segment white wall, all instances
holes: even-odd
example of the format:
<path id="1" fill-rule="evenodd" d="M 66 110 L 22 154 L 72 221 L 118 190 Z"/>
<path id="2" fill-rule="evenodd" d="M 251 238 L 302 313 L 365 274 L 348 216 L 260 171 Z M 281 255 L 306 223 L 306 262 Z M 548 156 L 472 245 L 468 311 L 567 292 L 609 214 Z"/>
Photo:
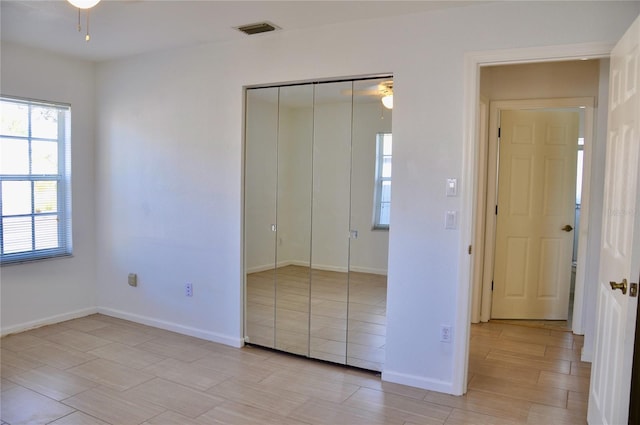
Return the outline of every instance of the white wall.
<path id="1" fill-rule="evenodd" d="M 98 149 L 97 153 L 98 241 L 98 304 L 103 311 L 238 345 L 242 335 L 242 118 L 244 85 L 381 73 L 394 74 L 394 185 L 389 254 L 388 323 L 384 379 L 453 393 L 453 345 L 438 342 L 440 324 L 455 324 L 460 240 L 458 231 L 444 229 L 444 211 L 460 209 L 460 198 L 445 198 L 446 178 L 461 176 L 463 135 L 463 54 L 468 51 L 592 42 L 614 42 L 638 13 L 638 3 L 604 2 L 499 2 L 421 14 L 254 37 L 238 42 L 182 49 L 101 64 L 98 69 Z M 137 272 L 141 280 L 138 289 L 126 286 L 126 273 Z M 183 283 L 194 283 L 194 298 L 183 296 Z"/>
<path id="2" fill-rule="evenodd" d="M 1 88 L 2 94 L 27 98 L 67 103 L 71 104 L 71 115 L 73 231 L 73 257 L 6 266 L 1 268 L 1 316 L 2 334 L 15 332 L 39 325 L 57 322 L 95 312 L 96 301 L 95 294 L 95 216 L 94 139 L 95 71 L 94 64 L 2 42 L 2 61 Z"/>

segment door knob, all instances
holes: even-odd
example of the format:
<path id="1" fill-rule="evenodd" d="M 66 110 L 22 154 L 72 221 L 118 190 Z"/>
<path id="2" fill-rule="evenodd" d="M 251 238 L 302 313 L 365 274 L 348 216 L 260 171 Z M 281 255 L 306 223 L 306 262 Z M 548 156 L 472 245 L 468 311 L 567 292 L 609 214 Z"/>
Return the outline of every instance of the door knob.
<path id="1" fill-rule="evenodd" d="M 566 231 L 564 232 L 569 232 L 573 230 L 573 227 L 571 225 L 567 224 L 568 225 L 563 226 L 561 230 Z"/>
<path id="2" fill-rule="evenodd" d="M 623 279 L 621 283 L 613 282 L 614 281 L 610 282 L 610 283 L 612 290 L 620 289 L 625 296 L 627 292 L 627 286 L 628 284 L 626 279 Z"/>

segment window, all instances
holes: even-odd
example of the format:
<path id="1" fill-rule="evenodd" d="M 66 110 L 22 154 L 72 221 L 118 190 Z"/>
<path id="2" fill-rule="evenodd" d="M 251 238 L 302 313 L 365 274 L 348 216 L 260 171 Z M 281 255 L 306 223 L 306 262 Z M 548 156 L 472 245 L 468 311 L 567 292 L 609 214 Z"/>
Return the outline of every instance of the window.
<path id="1" fill-rule="evenodd" d="M 377 142 L 375 176 L 374 203 L 374 229 L 389 229 L 391 185 L 391 170 L 392 148 L 392 133 L 377 133 Z"/>
<path id="2" fill-rule="evenodd" d="M 72 251 L 71 232 L 70 147 L 70 108 L 66 105 L 48 103 L 4 97 L 0 97 L 0 211 L 1 215 L 0 230 L 0 264 L 7 264 L 66 255 L 70 255 Z"/>

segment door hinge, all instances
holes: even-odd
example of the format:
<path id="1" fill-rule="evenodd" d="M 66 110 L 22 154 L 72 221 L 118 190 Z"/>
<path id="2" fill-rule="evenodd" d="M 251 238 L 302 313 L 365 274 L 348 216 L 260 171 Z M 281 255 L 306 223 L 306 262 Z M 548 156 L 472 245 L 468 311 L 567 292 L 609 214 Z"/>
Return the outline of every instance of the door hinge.
<path id="1" fill-rule="evenodd" d="M 472 245 L 469 245 L 468 248 L 468 254 L 471 255 L 472 253 Z"/>
<path id="2" fill-rule="evenodd" d="M 498 131 L 498 138 L 502 137 L 501 136 L 501 129 L 499 126 Z"/>
<path id="3" fill-rule="evenodd" d="M 498 215 L 498 205 L 496 205 L 495 208 L 495 215 Z"/>
<path id="4" fill-rule="evenodd" d="M 492 281 L 491 288 L 492 292 L 494 289 L 494 281 Z"/>

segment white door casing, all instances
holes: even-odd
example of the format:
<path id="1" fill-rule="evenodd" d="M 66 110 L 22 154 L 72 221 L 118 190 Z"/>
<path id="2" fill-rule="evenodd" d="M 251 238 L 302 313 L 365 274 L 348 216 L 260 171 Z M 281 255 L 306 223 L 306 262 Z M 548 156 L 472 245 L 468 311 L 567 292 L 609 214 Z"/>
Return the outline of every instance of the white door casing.
<path id="1" fill-rule="evenodd" d="M 532 110 L 506 110 L 501 113 L 501 133 L 499 153 L 498 214 L 497 219 L 492 318 L 566 320 L 568 313 L 573 234 L 572 230 L 562 230 L 565 225 L 574 226 L 576 161 L 579 126 L 579 112 Z"/>
<path id="2" fill-rule="evenodd" d="M 637 282 L 640 271 L 640 196 L 638 196 L 640 159 L 640 18 L 637 18 L 611 53 L 611 61 L 607 147 L 602 237 L 596 323 L 595 353 L 592 368 L 589 397 L 588 424 L 626 424 L 628 420 L 631 375 L 635 325 L 637 312 L 637 299 L 612 288 L 610 281 L 621 282 L 624 278 L 629 282 Z"/>

